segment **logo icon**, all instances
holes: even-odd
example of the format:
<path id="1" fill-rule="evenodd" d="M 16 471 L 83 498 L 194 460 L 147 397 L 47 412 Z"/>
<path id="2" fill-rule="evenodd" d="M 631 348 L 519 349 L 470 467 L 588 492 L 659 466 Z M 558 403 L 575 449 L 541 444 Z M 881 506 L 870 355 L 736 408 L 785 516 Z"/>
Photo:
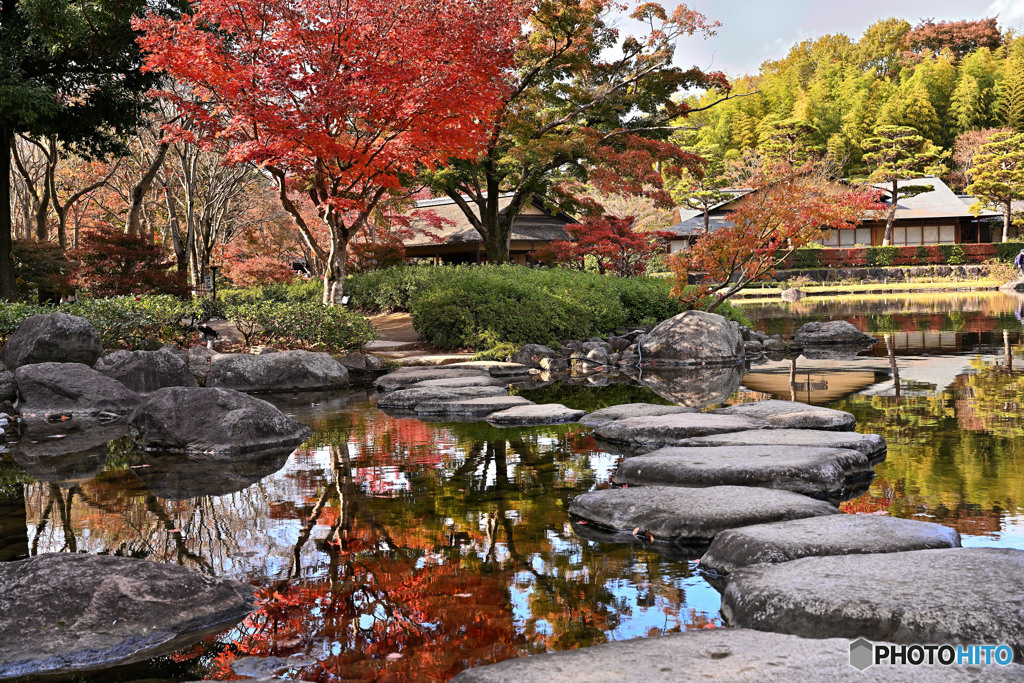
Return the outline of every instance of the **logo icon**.
<path id="1" fill-rule="evenodd" d="M 873 650 L 874 649 L 872 643 L 862 637 L 850 643 L 850 665 L 859 670 L 862 671 L 873 665 L 874 661 Z"/>

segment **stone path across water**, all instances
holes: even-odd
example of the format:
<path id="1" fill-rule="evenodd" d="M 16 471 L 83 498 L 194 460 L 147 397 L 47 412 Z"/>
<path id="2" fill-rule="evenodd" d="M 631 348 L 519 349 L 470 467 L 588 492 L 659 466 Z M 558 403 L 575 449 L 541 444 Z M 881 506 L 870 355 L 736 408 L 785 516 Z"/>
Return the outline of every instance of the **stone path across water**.
<path id="1" fill-rule="evenodd" d="M 765 430 L 738 432 L 691 438 L 683 441 L 678 445 L 693 446 L 740 446 L 763 445 L 800 446 L 812 446 L 851 449 L 861 451 L 875 464 L 884 460 L 886 445 L 884 437 L 876 434 L 864 434 L 853 432 L 830 432 L 815 430 L 793 429 L 773 429 Z"/>
<path id="2" fill-rule="evenodd" d="M 679 413 L 659 416 L 635 417 L 607 422 L 598 426 L 594 433 L 597 438 L 613 443 L 622 444 L 635 448 L 639 447 L 651 450 L 667 446 L 681 445 L 689 438 L 753 430 L 762 430 L 767 428 L 767 423 L 761 420 L 743 417 L 700 413 Z"/>
<path id="3" fill-rule="evenodd" d="M 522 426 L 560 424 L 577 421 L 581 417 L 586 415 L 586 411 L 570 409 L 561 404 L 542 404 L 538 405 L 524 405 L 511 408 L 490 414 L 486 420 L 497 426 Z"/>
<path id="4" fill-rule="evenodd" d="M 765 400 L 738 404 L 710 412 L 714 414 L 732 415 L 762 419 L 775 428 L 824 430 L 829 431 L 853 431 L 856 423 L 855 416 L 850 413 L 791 401 L 773 400 Z"/>
<path id="5" fill-rule="evenodd" d="M 477 398 L 444 402 L 431 402 L 415 405 L 415 413 L 422 415 L 440 416 L 449 415 L 475 417 L 485 417 L 495 412 L 517 407 L 534 405 L 532 401 L 518 396 L 486 396 Z"/>

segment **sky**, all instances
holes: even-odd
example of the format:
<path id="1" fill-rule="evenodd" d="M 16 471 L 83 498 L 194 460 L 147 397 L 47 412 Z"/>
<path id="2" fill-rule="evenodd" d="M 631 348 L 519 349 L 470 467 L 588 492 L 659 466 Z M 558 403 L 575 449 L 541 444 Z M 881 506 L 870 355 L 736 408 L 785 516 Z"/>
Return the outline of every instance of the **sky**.
<path id="1" fill-rule="evenodd" d="M 1024 0 L 687 0 L 686 5 L 722 23 L 716 36 L 706 40 L 695 36 L 681 40 L 677 48 L 676 63 L 685 68 L 692 66 L 723 71 L 730 76 L 756 73 L 763 60 L 783 58 L 794 43 L 832 33 L 844 33 L 856 41 L 868 26 L 878 20 L 894 16 L 905 19 L 915 26 L 921 19 L 949 20 L 974 19 L 997 16 L 1002 30 L 1013 27 L 1024 28 Z M 664 6 L 673 6 L 672 0 L 664 0 Z"/>

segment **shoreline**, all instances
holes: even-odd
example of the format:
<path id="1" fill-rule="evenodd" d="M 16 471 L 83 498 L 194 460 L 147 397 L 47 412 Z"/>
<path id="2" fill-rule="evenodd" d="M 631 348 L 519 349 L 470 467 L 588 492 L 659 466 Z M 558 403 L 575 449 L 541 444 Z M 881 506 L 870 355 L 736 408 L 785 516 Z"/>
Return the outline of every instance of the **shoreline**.
<path id="1" fill-rule="evenodd" d="M 1000 292 L 1003 283 L 982 280 L 971 283 L 961 282 L 904 283 L 883 284 L 884 283 L 823 286 L 817 285 L 799 289 L 806 295 L 801 300 L 839 296 L 906 295 L 984 292 Z M 781 301 L 781 294 L 786 288 L 782 286 L 744 290 L 729 299 L 733 304 L 749 304 Z"/>

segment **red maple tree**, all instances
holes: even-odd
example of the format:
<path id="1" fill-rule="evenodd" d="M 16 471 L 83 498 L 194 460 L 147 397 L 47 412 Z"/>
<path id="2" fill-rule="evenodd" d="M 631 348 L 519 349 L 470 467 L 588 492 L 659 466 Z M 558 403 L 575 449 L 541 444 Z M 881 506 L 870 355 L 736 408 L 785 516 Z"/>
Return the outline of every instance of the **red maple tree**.
<path id="1" fill-rule="evenodd" d="M 641 232 L 635 229 L 636 220 L 633 216 L 619 217 L 605 215 L 595 218 L 589 218 L 580 223 L 566 225 L 565 229 L 573 241 L 554 241 L 550 246 L 534 251 L 533 256 L 543 263 L 564 265 L 582 270 L 587 267 L 587 259 L 590 258 L 600 273 L 613 273 L 625 277 L 645 275 L 649 258 L 664 250 L 663 239 L 672 238 L 673 234 L 659 231 Z"/>
<path id="2" fill-rule="evenodd" d="M 201 0 L 193 6 L 195 13 L 174 21 L 154 14 L 134 22 L 147 57 L 145 69 L 165 72 L 185 86 L 181 92 L 162 92 L 190 121 L 193 128 L 170 130 L 172 136 L 202 144 L 215 140 L 228 145 L 227 162 L 257 164 L 276 180 L 282 205 L 291 215 L 310 250 L 325 263 L 324 303 L 341 301 L 348 242 L 382 204 L 405 194 L 408 177 L 419 167 L 431 168 L 451 158 L 473 158 L 486 139 L 493 111 L 504 93 L 500 73 L 511 63 L 513 37 L 520 31 L 514 0 L 349 0 L 343 4 L 324 0 Z M 313 204 L 329 238 L 321 241 L 297 207 L 291 192 L 303 192 Z"/>

